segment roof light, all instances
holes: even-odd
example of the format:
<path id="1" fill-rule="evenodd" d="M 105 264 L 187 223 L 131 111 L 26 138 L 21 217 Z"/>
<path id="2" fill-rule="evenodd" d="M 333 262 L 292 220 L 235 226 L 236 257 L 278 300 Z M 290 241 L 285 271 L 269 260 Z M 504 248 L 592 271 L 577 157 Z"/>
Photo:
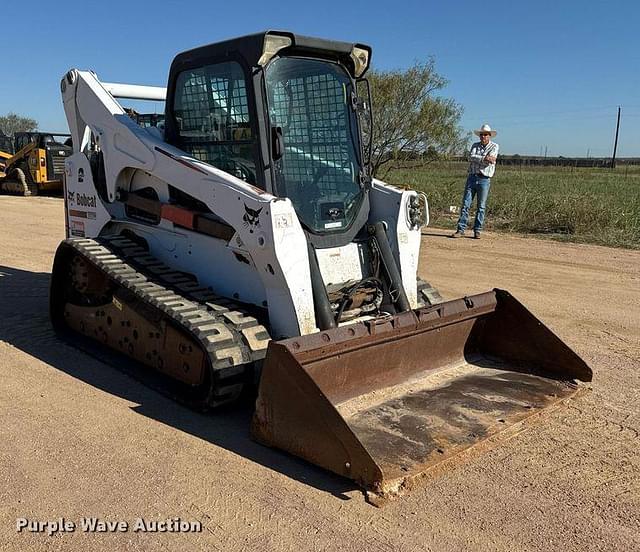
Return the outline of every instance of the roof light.
<path id="1" fill-rule="evenodd" d="M 292 45 L 292 39 L 289 37 L 280 35 L 266 34 L 264 41 L 263 52 L 258 62 L 259 66 L 265 66 L 275 55 L 278 51 Z"/>
<path id="2" fill-rule="evenodd" d="M 354 73 L 357 78 L 361 77 L 364 74 L 368 67 L 369 61 L 369 51 L 363 48 L 357 47 L 359 46 L 354 46 L 351 52 L 350 56 L 354 63 Z"/>

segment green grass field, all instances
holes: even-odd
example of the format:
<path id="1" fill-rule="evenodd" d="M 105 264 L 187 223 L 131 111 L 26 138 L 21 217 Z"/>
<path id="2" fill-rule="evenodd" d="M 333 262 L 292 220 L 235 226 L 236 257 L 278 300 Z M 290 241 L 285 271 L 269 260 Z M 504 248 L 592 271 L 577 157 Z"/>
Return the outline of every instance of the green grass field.
<path id="1" fill-rule="evenodd" d="M 640 249 L 640 166 L 618 166 L 615 170 L 591 168 L 553 167 L 516 167 L 498 166 L 491 185 L 485 229 L 489 230 L 533 234 L 562 240 Z M 440 162 L 424 168 L 392 170 L 384 177 L 385 181 L 425 192 L 429 201 L 432 226 L 454 228 L 458 216 L 450 214 L 450 206 L 459 207 L 466 177 L 466 163 Z"/>

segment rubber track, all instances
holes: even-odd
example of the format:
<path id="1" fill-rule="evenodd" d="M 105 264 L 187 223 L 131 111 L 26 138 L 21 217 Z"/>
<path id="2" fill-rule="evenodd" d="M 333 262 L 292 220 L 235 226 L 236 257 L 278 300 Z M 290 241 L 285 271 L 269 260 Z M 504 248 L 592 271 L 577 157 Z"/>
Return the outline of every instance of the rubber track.
<path id="1" fill-rule="evenodd" d="M 138 299 L 161 311 L 198 340 L 208 353 L 213 371 L 214 391 L 207 401 L 207 406 L 216 407 L 237 399 L 244 385 L 244 376 L 247 366 L 264 358 L 270 337 L 264 326 L 254 317 L 236 303 L 213 293 L 210 288 L 205 288 L 187 274 L 175 270 L 155 258 L 144 248 L 126 237 L 119 235 L 90 239 L 74 238 L 65 240 L 64 244 L 71 247 L 120 286 L 133 292 Z"/>
<path id="2" fill-rule="evenodd" d="M 8 175 L 4 178 L 0 180 L 0 193 L 3 193 L 12 195 L 33 196 L 38 195 L 38 188 L 36 183 L 32 181 L 30 175 L 27 176 L 20 168 L 23 178 L 20 180 L 10 179 Z"/>

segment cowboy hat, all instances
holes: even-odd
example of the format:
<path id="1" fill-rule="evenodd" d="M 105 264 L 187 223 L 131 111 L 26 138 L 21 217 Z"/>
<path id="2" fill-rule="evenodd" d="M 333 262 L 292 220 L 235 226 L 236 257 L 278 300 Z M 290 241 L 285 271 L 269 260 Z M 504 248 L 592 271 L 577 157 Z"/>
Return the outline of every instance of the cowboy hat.
<path id="1" fill-rule="evenodd" d="M 497 131 L 491 129 L 491 128 L 487 123 L 483 124 L 481 128 L 473 131 L 476 135 L 480 136 L 481 133 L 489 133 L 491 137 L 495 137 L 497 135 Z"/>

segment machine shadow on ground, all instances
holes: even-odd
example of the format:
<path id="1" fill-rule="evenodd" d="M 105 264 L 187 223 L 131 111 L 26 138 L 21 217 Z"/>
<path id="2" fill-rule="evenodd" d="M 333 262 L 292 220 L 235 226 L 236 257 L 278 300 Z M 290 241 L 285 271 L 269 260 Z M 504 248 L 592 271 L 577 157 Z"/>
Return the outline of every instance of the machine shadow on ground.
<path id="1" fill-rule="evenodd" d="M 5 197 L 22 198 L 26 198 L 27 201 L 34 197 L 39 198 L 55 199 L 64 200 L 64 194 L 63 190 L 39 190 L 37 194 L 29 196 L 25 196 L 21 194 L 12 193 L 4 191 L 0 191 L 0 195 Z"/>
<path id="2" fill-rule="evenodd" d="M 268 448 L 251 440 L 249 428 L 254 406 L 255 392 L 249 393 L 238 403 L 209 414 L 201 414 L 186 408 L 154 390 L 156 379 L 148 370 L 138 367 L 117 353 L 108 353 L 92 347 L 89 355 L 56 335 L 50 322 L 48 311 L 49 273 L 32 272 L 0 265 L 0 339 L 53 367 L 98 389 L 138 404 L 133 411 L 200 438 L 343 500 L 351 499 L 345 493 L 358 489 L 355 484 L 278 450 Z"/>

